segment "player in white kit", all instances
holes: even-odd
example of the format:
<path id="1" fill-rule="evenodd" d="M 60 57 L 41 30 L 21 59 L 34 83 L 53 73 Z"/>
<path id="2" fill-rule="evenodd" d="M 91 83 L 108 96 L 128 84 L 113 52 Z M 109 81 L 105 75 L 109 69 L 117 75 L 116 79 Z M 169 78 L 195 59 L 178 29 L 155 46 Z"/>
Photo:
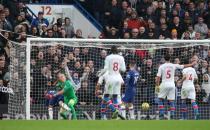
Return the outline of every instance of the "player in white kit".
<path id="1" fill-rule="evenodd" d="M 158 93 L 158 98 L 159 98 L 158 102 L 159 114 L 159 118 L 162 119 L 164 118 L 164 109 L 163 100 L 167 98 L 168 102 L 169 100 L 170 110 L 170 116 L 172 120 L 174 118 L 175 110 L 175 106 L 174 102 L 175 98 L 175 84 L 174 80 L 175 72 L 176 69 L 183 69 L 185 67 L 189 67 L 193 65 L 194 64 L 190 64 L 184 65 L 174 64 L 170 63 L 170 55 L 165 55 L 165 57 L 164 57 L 166 62 L 159 67 L 156 79 L 156 90 Z M 160 79 L 162 79 L 161 85 L 160 83 Z"/>
<path id="2" fill-rule="evenodd" d="M 186 99 L 190 99 L 191 101 L 192 106 L 194 111 L 194 117 L 195 119 L 199 119 L 199 115 L 198 108 L 196 101 L 196 94 L 194 85 L 194 81 L 198 82 L 197 81 L 198 77 L 194 68 L 190 67 L 183 69 L 182 74 L 183 72 L 183 77 L 181 81 L 182 83 L 183 81 L 181 92 L 181 97 L 182 101 L 181 108 L 181 115 L 183 116 L 180 118 L 184 120 L 187 119 L 187 112 Z"/>
<path id="3" fill-rule="evenodd" d="M 121 86 L 124 82 L 122 77 L 119 71 L 124 72 L 126 71 L 126 67 L 124 59 L 122 56 L 118 55 L 117 47 L 116 46 L 112 46 L 111 51 L 112 54 L 108 55 L 105 60 L 105 64 L 104 68 L 101 73 L 99 77 L 100 77 L 98 83 L 96 87 L 96 94 L 102 84 L 103 80 L 105 80 L 105 84 L 104 95 L 103 100 L 101 104 L 102 116 L 103 116 L 104 109 L 105 109 L 107 105 L 111 110 L 113 113 L 112 118 L 117 118 L 118 115 L 119 117 L 118 104 L 119 106 L 118 99 L 118 95 L 122 94 L 121 93 Z M 112 100 L 111 102 L 110 95 L 112 96 Z M 113 104 L 112 102 L 113 100 Z"/>

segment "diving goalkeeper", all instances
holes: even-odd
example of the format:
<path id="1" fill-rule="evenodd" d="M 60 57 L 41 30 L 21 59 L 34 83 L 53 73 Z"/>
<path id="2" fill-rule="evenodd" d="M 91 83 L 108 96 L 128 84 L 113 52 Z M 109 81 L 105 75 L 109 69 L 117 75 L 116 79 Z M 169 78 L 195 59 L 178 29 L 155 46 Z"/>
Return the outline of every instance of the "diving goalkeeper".
<path id="1" fill-rule="evenodd" d="M 65 75 L 61 73 L 58 73 L 58 82 L 59 80 L 62 84 L 63 82 L 63 89 L 52 95 L 51 98 L 55 97 L 59 95 L 63 95 L 64 97 L 64 103 L 61 103 L 60 106 L 66 111 L 61 111 L 60 115 L 65 119 L 67 119 L 67 112 L 71 112 L 72 116 L 73 121 L 74 120 L 77 119 L 76 114 L 75 108 L 74 108 L 78 100 L 78 99 L 75 94 L 75 91 L 70 80 L 67 80 Z"/>

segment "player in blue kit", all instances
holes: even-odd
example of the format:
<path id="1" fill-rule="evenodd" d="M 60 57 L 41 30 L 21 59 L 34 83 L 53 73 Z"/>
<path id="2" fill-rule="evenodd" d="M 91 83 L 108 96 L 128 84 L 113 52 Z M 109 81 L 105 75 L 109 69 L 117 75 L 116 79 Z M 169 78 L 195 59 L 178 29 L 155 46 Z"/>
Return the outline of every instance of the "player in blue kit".
<path id="1" fill-rule="evenodd" d="M 135 119 L 134 114 L 134 108 L 133 104 L 136 93 L 136 89 L 137 83 L 139 77 L 139 73 L 136 69 L 136 65 L 135 61 L 130 61 L 129 66 L 129 70 L 126 76 L 125 84 L 126 88 L 124 97 L 122 98 L 122 102 L 123 102 L 121 107 L 122 111 L 122 114 L 125 118 L 126 116 L 126 107 L 129 111 L 130 119 L 133 120 Z"/>
<path id="2" fill-rule="evenodd" d="M 64 86 L 62 82 L 58 81 L 56 85 L 55 86 L 55 90 L 50 90 L 45 94 L 46 100 L 47 98 L 46 104 L 48 107 L 48 111 L 49 119 L 52 120 L 53 120 L 53 107 L 58 106 L 59 106 L 59 104 L 63 103 L 64 99 L 64 96 L 62 95 L 57 95 L 57 96 L 53 98 L 49 98 L 51 94 L 52 95 L 53 95 L 58 91 L 62 90 Z"/>

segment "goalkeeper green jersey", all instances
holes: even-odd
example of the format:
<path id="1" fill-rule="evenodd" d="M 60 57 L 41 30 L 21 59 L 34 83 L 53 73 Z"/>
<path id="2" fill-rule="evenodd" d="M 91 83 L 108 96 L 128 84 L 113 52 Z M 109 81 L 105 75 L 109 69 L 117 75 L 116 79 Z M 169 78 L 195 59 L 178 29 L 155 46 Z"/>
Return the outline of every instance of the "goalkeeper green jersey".
<path id="1" fill-rule="evenodd" d="M 70 81 L 71 80 L 66 80 L 64 83 L 64 94 L 63 92 L 64 98 L 64 102 L 68 102 L 69 100 L 73 99 L 77 101 L 77 98 L 75 94 L 75 91 Z"/>
<path id="2" fill-rule="evenodd" d="M 59 91 L 63 89 L 64 87 L 64 83 L 63 83 L 60 81 L 58 81 L 55 87 L 56 91 Z"/>

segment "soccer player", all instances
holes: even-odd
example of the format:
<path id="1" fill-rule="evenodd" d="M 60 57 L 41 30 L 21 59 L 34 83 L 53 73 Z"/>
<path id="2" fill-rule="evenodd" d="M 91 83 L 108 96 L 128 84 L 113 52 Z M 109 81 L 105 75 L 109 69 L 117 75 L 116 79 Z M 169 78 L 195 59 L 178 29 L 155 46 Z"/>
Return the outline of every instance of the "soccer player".
<path id="1" fill-rule="evenodd" d="M 53 120 L 53 107 L 57 106 L 62 103 L 64 99 L 63 95 L 58 95 L 52 98 L 49 98 L 49 96 L 55 94 L 57 90 L 58 91 L 59 91 L 63 89 L 63 86 L 61 82 L 59 80 L 56 85 L 55 90 L 51 90 L 47 92 L 45 96 L 46 96 L 48 108 L 48 113 L 50 121 L 51 120 Z"/>
<path id="2" fill-rule="evenodd" d="M 158 71 L 156 79 L 156 92 L 158 92 L 158 98 L 159 98 L 158 102 L 159 114 L 159 118 L 162 119 L 164 118 L 164 108 L 163 101 L 166 97 L 169 102 L 170 108 L 170 118 L 172 119 L 174 118 L 175 110 L 175 106 L 174 102 L 175 98 L 175 85 L 174 80 L 175 70 L 178 69 L 183 69 L 185 67 L 189 67 L 193 66 L 193 62 L 192 64 L 183 65 L 175 64 L 170 63 L 170 55 L 168 55 L 166 54 L 164 58 L 165 58 L 165 63 L 159 66 Z M 162 79 L 161 85 L 160 83 L 160 79 Z"/>
<path id="3" fill-rule="evenodd" d="M 122 99 L 123 102 L 121 107 L 122 111 L 122 114 L 125 118 L 126 116 L 126 108 L 128 108 L 130 116 L 130 119 L 134 120 L 135 119 L 134 114 L 134 105 L 133 105 L 135 94 L 136 96 L 136 87 L 139 76 L 139 74 L 137 70 L 136 69 L 136 65 L 135 61 L 130 61 L 129 64 L 129 69 L 130 69 L 127 74 L 126 77 L 126 81 L 125 83 L 126 89 L 124 97 Z"/>
<path id="4" fill-rule="evenodd" d="M 59 73 L 58 75 L 58 79 L 62 84 L 63 82 L 63 89 L 54 94 L 52 98 L 57 96 L 60 95 L 64 95 L 64 103 L 61 103 L 60 106 L 65 110 L 71 112 L 72 116 L 72 119 L 77 119 L 76 114 L 75 108 L 74 108 L 78 100 L 75 94 L 75 91 L 70 81 L 71 80 L 67 80 L 65 75 L 61 73 Z M 65 111 L 60 113 L 63 118 L 64 116 L 64 119 L 67 119 L 67 114 Z"/>
<path id="5" fill-rule="evenodd" d="M 187 120 L 187 112 L 186 99 L 190 99 L 191 101 L 192 106 L 194 111 L 194 119 L 198 120 L 199 119 L 199 115 L 198 106 L 196 102 L 196 96 L 194 84 L 194 81 L 197 82 L 198 77 L 194 68 L 190 67 L 183 69 L 182 74 L 183 72 L 183 77 L 181 81 L 182 83 L 183 81 L 181 92 L 181 100 L 182 98 L 181 111 L 182 115 L 181 119 L 185 120 L 186 118 Z"/>
<path id="6" fill-rule="evenodd" d="M 111 51 L 112 54 L 108 55 L 105 60 L 105 64 L 104 68 L 100 74 L 99 73 L 99 77 L 100 77 L 96 87 L 96 93 L 99 91 L 100 87 L 101 84 L 102 86 L 102 81 L 105 80 L 105 87 L 103 99 L 101 106 L 102 110 L 104 108 L 105 110 L 107 104 L 110 109 L 111 109 L 113 113 L 112 118 L 118 118 L 116 117 L 121 115 L 119 115 L 118 106 L 118 95 L 122 94 L 121 93 L 121 86 L 123 83 L 124 82 L 120 73 L 120 71 L 125 72 L 126 70 L 125 62 L 123 57 L 119 55 L 118 56 L 118 51 L 116 46 L 112 46 Z M 110 95 L 112 95 L 113 103 L 112 105 L 112 101 L 110 99 Z M 103 116 L 103 113 L 102 114 Z"/>

